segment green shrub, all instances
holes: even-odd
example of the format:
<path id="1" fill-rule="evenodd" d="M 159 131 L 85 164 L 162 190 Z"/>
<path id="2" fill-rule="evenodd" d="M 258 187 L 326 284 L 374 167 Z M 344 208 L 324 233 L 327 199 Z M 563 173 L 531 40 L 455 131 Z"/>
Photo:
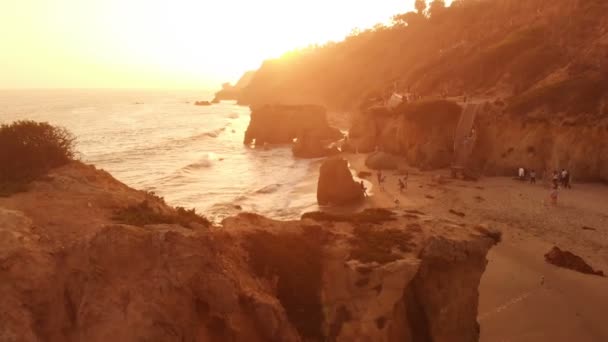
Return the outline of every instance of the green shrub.
<path id="1" fill-rule="evenodd" d="M 125 208 L 120 208 L 114 212 L 113 220 L 126 224 L 138 226 L 143 226 L 153 224 L 177 224 L 189 228 L 193 228 L 195 224 L 201 225 L 207 227 L 211 225 L 210 221 L 204 217 L 196 213 L 195 208 L 188 210 L 182 207 L 177 207 L 174 213 L 169 214 L 161 213 L 154 209 L 146 199 L 140 203 L 135 205 L 131 205 Z"/>
<path id="2" fill-rule="evenodd" d="M 47 173 L 51 169 L 64 165 L 73 160 L 75 154 L 74 147 L 75 137 L 65 128 L 53 126 L 46 122 L 18 121 L 10 124 L 1 124 L 0 129 L 0 194 L 8 195 L 12 193 L 25 190 L 28 183 Z"/>

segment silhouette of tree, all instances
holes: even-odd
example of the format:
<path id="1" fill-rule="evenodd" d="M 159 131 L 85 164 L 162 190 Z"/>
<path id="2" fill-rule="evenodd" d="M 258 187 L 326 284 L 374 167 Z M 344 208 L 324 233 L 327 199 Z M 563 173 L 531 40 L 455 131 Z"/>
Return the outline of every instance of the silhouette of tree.
<path id="1" fill-rule="evenodd" d="M 419 14 L 423 14 L 427 7 L 426 1 L 424 0 L 416 0 L 415 3 L 415 7 L 417 11 Z"/>
<path id="2" fill-rule="evenodd" d="M 430 17 L 436 17 L 445 11 L 446 7 L 445 2 L 445 0 L 433 0 L 430 4 L 428 9 L 428 13 Z"/>
<path id="3" fill-rule="evenodd" d="M 421 15 L 416 12 L 410 11 L 410 12 L 399 14 L 394 16 L 392 19 L 395 24 L 397 24 L 409 26 L 415 25 L 424 19 Z"/>

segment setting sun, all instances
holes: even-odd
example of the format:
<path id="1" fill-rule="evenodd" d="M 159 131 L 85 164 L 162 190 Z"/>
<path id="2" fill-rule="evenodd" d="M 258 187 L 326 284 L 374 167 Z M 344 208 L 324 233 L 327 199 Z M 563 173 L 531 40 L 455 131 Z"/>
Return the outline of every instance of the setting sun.
<path id="1" fill-rule="evenodd" d="M 398 0 L 382 1 L 284 1 L 274 0 L 248 1 L 236 0 L 207 2 L 192 0 L 167 1 L 163 0 L 60 0 L 56 1 L 34 0 L 3 2 L 0 6 L 0 43 L 2 47 L 0 72 L 3 76 L 0 82 L 2 88 L 21 87 L 198 87 L 208 85 L 215 86 L 223 81 L 234 81 L 246 70 L 257 68 L 264 59 L 278 56 L 291 49 L 342 38 L 355 28 L 366 28 L 381 22 L 387 23 L 395 13 L 404 12 L 412 8 L 413 1 Z"/>

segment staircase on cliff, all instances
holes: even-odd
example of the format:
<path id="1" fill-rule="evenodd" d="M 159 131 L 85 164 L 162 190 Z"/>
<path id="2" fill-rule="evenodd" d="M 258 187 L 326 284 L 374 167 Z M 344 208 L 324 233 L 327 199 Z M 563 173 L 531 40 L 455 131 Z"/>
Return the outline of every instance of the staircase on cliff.
<path id="1" fill-rule="evenodd" d="M 482 105 L 478 103 L 473 103 L 469 104 L 466 104 L 457 126 L 454 137 L 454 159 L 452 166 L 453 173 L 459 170 L 463 170 L 471 154 L 476 142 L 476 134 L 474 128 L 474 124 L 478 113 L 482 107 Z"/>

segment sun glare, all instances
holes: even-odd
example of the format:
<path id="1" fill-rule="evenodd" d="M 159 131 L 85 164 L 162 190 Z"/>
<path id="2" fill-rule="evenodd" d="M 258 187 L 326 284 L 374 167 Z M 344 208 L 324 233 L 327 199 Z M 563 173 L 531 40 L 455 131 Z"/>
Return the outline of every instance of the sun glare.
<path id="1" fill-rule="evenodd" d="M 40 0 L 25 0 L 1 6 L 9 6 L 0 15 L 0 31 L 14 33 L 8 37 L 0 37 L 0 42 L 10 52 L 0 59 L 7 70 L 4 74 L 10 76 L 1 87 L 30 82 L 34 86 L 166 86 L 196 86 L 206 83 L 216 84 L 226 80 L 234 81 L 246 70 L 257 68 L 264 59 L 279 56 L 289 50 L 311 44 L 341 39 L 354 28 L 370 27 L 379 22 L 387 22 L 393 14 L 411 9 L 413 1 L 389 0 L 380 2 L 336 0 L 331 2 L 316 0 L 305 2 L 297 1 L 261 0 L 256 1 L 234 0 L 206 2 L 195 0 L 83 0 L 59 0 L 55 2 Z M 14 69 L 21 69 L 19 75 Z"/>

